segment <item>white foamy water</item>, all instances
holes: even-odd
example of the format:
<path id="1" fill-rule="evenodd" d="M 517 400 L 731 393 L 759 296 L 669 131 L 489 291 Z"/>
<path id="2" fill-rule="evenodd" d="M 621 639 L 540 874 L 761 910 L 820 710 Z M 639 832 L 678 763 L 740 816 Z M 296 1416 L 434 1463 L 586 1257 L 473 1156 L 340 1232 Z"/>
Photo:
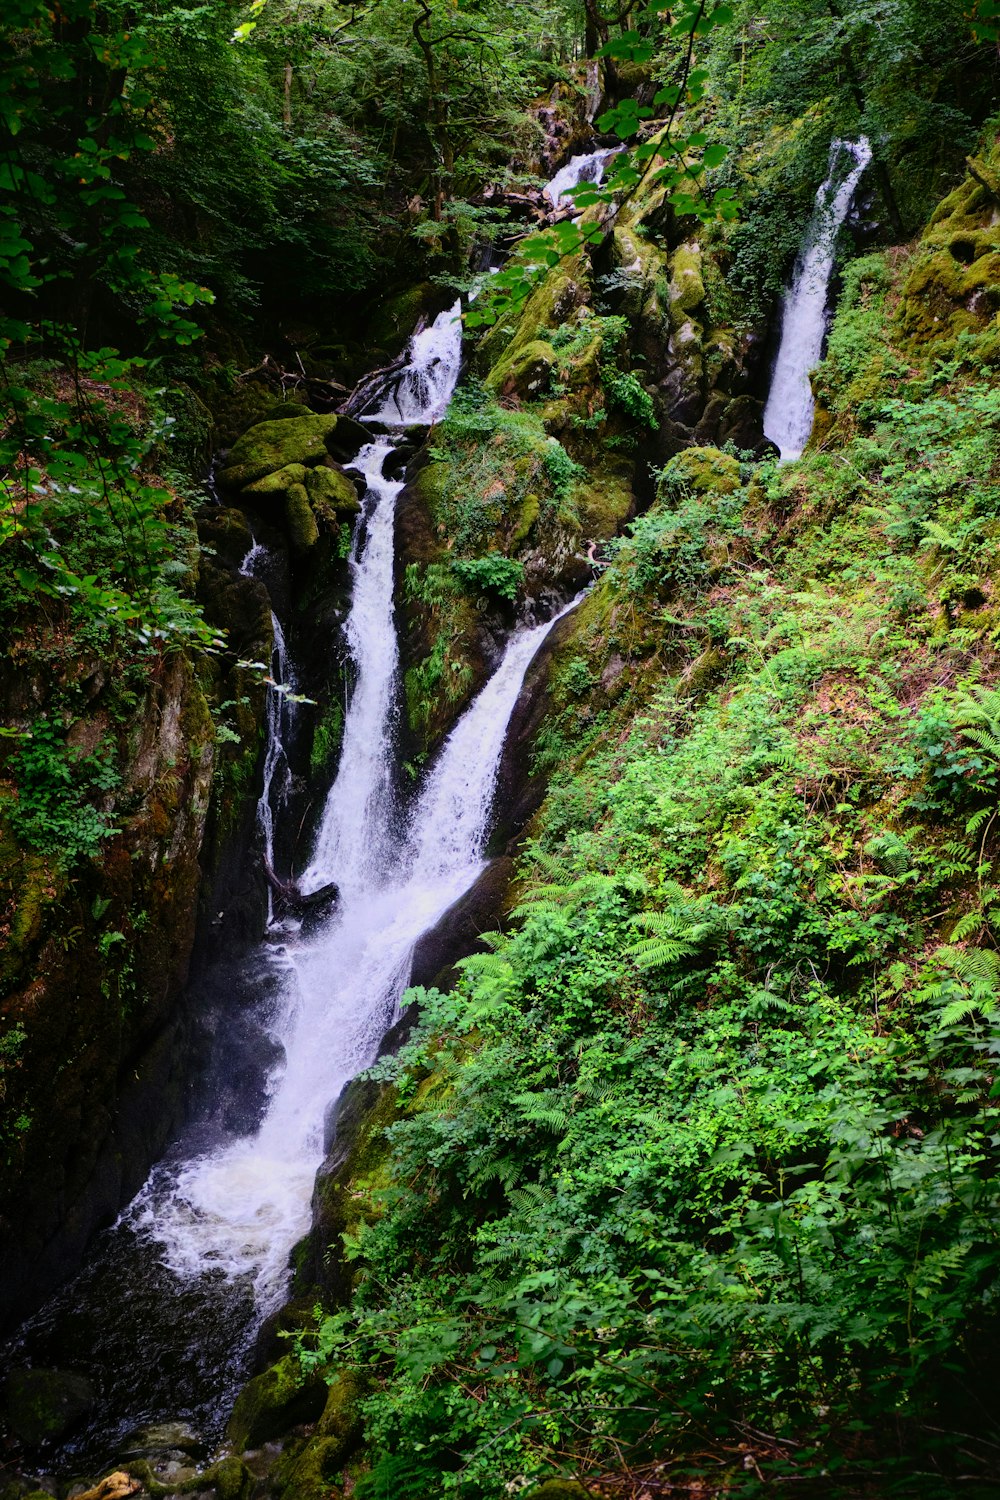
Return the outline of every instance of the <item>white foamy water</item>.
<path id="1" fill-rule="evenodd" d="M 398 672 L 398 648 L 393 616 L 393 509 L 403 483 L 382 478 L 382 466 L 393 445 L 390 439 L 384 438 L 362 449 L 353 465 L 365 475 L 367 490 L 351 553 L 352 601 L 346 625 L 347 640 L 357 676 L 345 719 L 339 769 L 325 807 L 313 856 L 302 880 L 304 890 L 312 891 L 336 879 L 344 898 L 378 880 L 389 853 L 389 833 L 393 815 L 391 723 Z"/>
<path id="2" fill-rule="evenodd" d="M 446 410 L 457 381 L 461 357 L 462 322 L 460 299 L 439 315 L 434 322 L 411 338 L 405 365 L 397 377 L 390 378 L 382 390 L 382 405 L 361 407 L 360 416 L 396 425 L 429 424 L 441 419 Z"/>
<path id="3" fill-rule="evenodd" d="M 553 177 L 543 190 L 555 210 L 572 201 L 568 197 L 570 190 L 584 182 L 597 185 L 602 181 L 606 163 L 611 157 L 619 153 L 622 147 L 601 149 L 590 153 L 573 156 Z"/>
<path id="4" fill-rule="evenodd" d="M 471 885 L 485 866 L 483 851 L 506 730 L 528 666 L 554 621 L 520 631 L 513 637 L 498 668 L 446 741 L 388 865 L 372 865 L 367 878 L 347 887 L 333 918 L 319 936 L 285 952 L 290 969 L 286 1010 L 275 1029 L 285 1046 L 285 1066 L 273 1081 L 269 1107 L 258 1133 L 186 1164 L 175 1175 L 165 1196 L 148 1190 L 142 1213 L 168 1264 L 179 1275 L 192 1278 L 215 1266 L 230 1276 L 252 1277 L 260 1309 L 267 1312 L 283 1295 L 289 1249 L 309 1228 L 311 1194 L 316 1171 L 323 1159 L 324 1112 L 346 1082 L 373 1060 L 380 1038 L 396 1016 L 417 941 Z M 338 879 L 340 866 L 316 863 L 317 879 Z"/>
<path id="5" fill-rule="evenodd" d="M 857 142 L 833 141 L 828 175 L 818 191 L 814 211 L 808 227 L 791 286 L 786 294 L 783 307 L 781 340 L 763 420 L 764 433 L 779 449 L 782 462 L 794 459 L 802 454 L 812 430 L 814 403 L 809 374 L 819 361 L 826 328 L 827 293 L 833 265 L 836 236 L 847 215 L 861 177 L 872 156 L 870 142 L 864 136 Z"/>

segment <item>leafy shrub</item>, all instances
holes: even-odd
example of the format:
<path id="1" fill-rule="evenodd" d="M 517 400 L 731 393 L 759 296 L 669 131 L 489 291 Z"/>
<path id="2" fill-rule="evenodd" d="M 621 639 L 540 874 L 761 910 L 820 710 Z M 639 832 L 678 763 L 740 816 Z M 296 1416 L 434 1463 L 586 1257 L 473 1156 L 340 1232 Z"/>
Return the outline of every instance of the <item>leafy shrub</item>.
<path id="1" fill-rule="evenodd" d="M 463 585 L 473 591 L 513 602 L 524 582 L 524 565 L 518 561 L 508 558 L 496 552 L 492 552 L 483 557 L 466 560 L 457 560 L 452 563 L 452 570 Z"/>
<path id="2" fill-rule="evenodd" d="M 66 864 L 99 854 L 102 841 L 117 831 L 97 804 L 102 795 L 115 789 L 120 781 L 106 744 L 90 754 L 68 747 L 64 729 L 48 718 L 34 723 L 30 735 L 10 758 L 19 797 L 9 816 L 14 831 L 28 846 L 44 854 L 59 856 Z"/>

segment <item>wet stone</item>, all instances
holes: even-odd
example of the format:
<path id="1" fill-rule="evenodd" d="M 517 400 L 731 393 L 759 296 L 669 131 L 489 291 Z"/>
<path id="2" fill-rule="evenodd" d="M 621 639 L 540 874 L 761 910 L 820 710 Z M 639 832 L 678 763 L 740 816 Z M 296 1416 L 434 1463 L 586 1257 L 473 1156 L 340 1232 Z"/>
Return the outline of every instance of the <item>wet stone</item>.
<path id="1" fill-rule="evenodd" d="M 58 1440 L 89 1413 L 96 1399 L 96 1391 L 91 1381 L 79 1373 L 55 1369 L 26 1369 L 11 1371 L 4 1384 L 4 1401 L 8 1423 L 13 1434 L 29 1447 L 36 1447 Z"/>

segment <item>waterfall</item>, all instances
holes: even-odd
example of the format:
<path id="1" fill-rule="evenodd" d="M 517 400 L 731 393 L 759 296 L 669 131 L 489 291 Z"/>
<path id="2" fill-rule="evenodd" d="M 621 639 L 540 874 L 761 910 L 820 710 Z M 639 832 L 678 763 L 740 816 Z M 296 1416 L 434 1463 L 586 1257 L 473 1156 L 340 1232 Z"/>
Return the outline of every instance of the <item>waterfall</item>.
<path id="1" fill-rule="evenodd" d="M 555 211 L 570 201 L 568 195 L 571 189 L 585 182 L 597 185 L 602 181 L 606 162 L 621 151 L 621 147 L 612 147 L 574 156 L 557 172 L 543 190 Z"/>
<path id="2" fill-rule="evenodd" d="M 325 807 L 313 857 L 303 877 L 303 890 L 313 890 L 336 879 L 342 898 L 370 884 L 384 867 L 389 851 L 389 833 L 393 817 L 391 720 L 398 674 L 398 649 L 393 619 L 393 518 L 395 501 L 403 483 L 382 478 L 382 466 L 393 444 L 383 439 L 362 449 L 352 466 L 364 473 L 367 489 L 349 560 L 352 579 L 352 601 L 346 625 L 347 641 L 356 672 L 356 682 L 345 721 L 339 770 Z"/>
<path id="3" fill-rule="evenodd" d="M 291 786 L 291 772 L 285 747 L 291 727 L 295 706 L 288 693 L 295 683 L 283 631 L 277 615 L 272 611 L 270 616 L 272 628 L 273 644 L 271 660 L 271 679 L 267 688 L 265 707 L 266 746 L 261 791 L 258 801 L 256 818 L 267 867 L 274 870 L 274 801 L 276 780 L 281 772 L 281 778 L 277 788 L 277 800 L 279 808 L 286 799 Z M 267 550 L 255 539 L 240 567 L 241 576 L 255 577 L 257 568 L 267 561 Z M 267 888 L 267 919 L 270 926 L 274 918 L 273 892 L 269 881 Z"/>
<path id="4" fill-rule="evenodd" d="M 428 425 L 440 419 L 445 413 L 457 380 L 461 356 L 461 304 L 460 299 L 439 315 L 429 327 L 420 331 L 410 340 L 403 369 L 383 387 L 384 400 L 382 406 L 363 405 L 357 414 L 392 425 Z"/>
<path id="5" fill-rule="evenodd" d="M 7 1351 L 15 1364 L 99 1370 L 99 1399 L 80 1441 L 69 1444 L 76 1469 L 114 1457 L 142 1424 L 182 1414 L 209 1440 L 221 1436 L 234 1388 L 247 1378 L 260 1323 L 285 1297 L 290 1250 L 308 1227 L 316 1171 L 324 1156 L 324 1119 L 344 1084 L 372 1061 L 408 981 L 414 947 L 482 872 L 502 744 L 528 665 L 554 621 L 515 631 L 496 670 L 446 740 L 408 814 L 397 802 L 393 770 L 399 663 L 393 613 L 393 527 L 399 482 L 385 478 L 388 457 L 411 423 L 426 426 L 443 416 L 460 372 L 462 331 L 457 304 L 412 338 L 401 365 L 358 391 L 359 406 L 390 433 L 365 446 L 354 461 L 367 482 L 349 559 L 353 588 L 346 635 L 353 663 L 339 768 L 327 798 L 302 885 L 308 892 L 335 883 L 341 895 L 333 910 L 302 924 L 271 925 L 268 940 L 238 958 L 228 957 L 200 981 L 197 1017 L 216 1046 L 204 1109 L 153 1170 L 145 1185 L 96 1245 L 78 1274 L 24 1325 Z M 270 859 L 290 770 L 285 752 L 296 706 L 274 686 L 267 696 L 267 746 L 257 818 L 265 853 Z M 295 682 L 280 622 L 275 619 L 271 674 L 279 686 Z M 245 576 L 261 576 L 270 564 L 266 549 L 255 540 L 240 568 Z M 137 1346 L 147 1351 L 138 1366 L 121 1353 Z"/>
<path id="6" fill-rule="evenodd" d="M 498 668 L 449 736 L 404 827 L 400 828 L 392 787 L 393 718 L 398 682 L 398 653 L 392 619 L 394 503 L 402 484 L 381 475 L 393 441 L 386 437 L 363 448 L 355 463 L 369 482 L 350 560 L 354 586 L 347 635 L 356 675 L 347 710 L 340 767 L 326 804 L 304 885 L 315 889 L 335 881 L 341 896 L 321 931 L 285 947 L 288 973 L 274 1030 L 285 1058 L 272 1077 L 265 1115 L 256 1134 L 225 1142 L 151 1180 L 135 1208 L 135 1223 L 171 1270 L 186 1281 L 213 1272 L 251 1281 L 261 1313 L 281 1302 L 290 1248 L 309 1226 L 313 1179 L 322 1160 L 324 1113 L 345 1083 L 371 1061 L 398 1008 L 416 943 L 479 875 L 505 731 L 530 661 L 553 622 L 520 630 L 513 636 Z M 453 316 L 443 317 L 411 343 L 412 358 L 379 418 L 429 421 L 445 407 L 458 373 L 460 346 Z"/>
<path id="7" fill-rule="evenodd" d="M 836 236 L 846 217 L 859 182 L 872 154 L 869 141 L 863 136 L 858 142 L 835 140 L 831 146 L 828 175 L 818 191 L 814 210 L 807 228 L 791 286 L 784 297 L 781 340 L 763 420 L 764 434 L 778 447 L 782 462 L 800 457 L 811 433 L 814 405 L 809 375 L 820 359 L 826 326 L 827 291 L 833 266 Z"/>

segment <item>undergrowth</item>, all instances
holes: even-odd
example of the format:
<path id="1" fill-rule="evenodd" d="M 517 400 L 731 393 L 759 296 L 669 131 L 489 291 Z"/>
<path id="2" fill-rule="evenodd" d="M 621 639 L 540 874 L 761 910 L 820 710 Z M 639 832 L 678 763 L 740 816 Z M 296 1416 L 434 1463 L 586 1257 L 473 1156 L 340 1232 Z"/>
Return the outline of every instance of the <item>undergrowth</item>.
<path id="1" fill-rule="evenodd" d="M 397 1120 L 387 1133 L 389 1188 L 354 1185 L 371 1210 L 344 1245 L 356 1292 L 298 1340 L 305 1366 L 367 1371 L 366 1434 L 374 1465 L 364 1491 L 506 1496 L 553 1476 L 639 1487 L 698 1473 L 718 1492 L 952 1496 L 960 1475 L 972 1494 L 990 1493 L 1000 1428 L 990 1364 L 998 1330 L 998 1122 L 1000 694 L 994 684 L 1000 411 L 990 344 L 965 337 L 918 369 L 896 346 L 893 268 L 869 256 L 853 270 L 819 385 L 828 414 L 826 441 L 796 466 L 740 465 L 738 488 L 693 488 L 674 467 L 580 614 L 554 687 L 556 709 L 537 748 L 552 782 L 521 867 L 521 899 L 506 931 L 464 964 L 453 994 L 419 990 L 420 1024 L 408 1045 L 376 1073 L 396 1090 Z"/>

